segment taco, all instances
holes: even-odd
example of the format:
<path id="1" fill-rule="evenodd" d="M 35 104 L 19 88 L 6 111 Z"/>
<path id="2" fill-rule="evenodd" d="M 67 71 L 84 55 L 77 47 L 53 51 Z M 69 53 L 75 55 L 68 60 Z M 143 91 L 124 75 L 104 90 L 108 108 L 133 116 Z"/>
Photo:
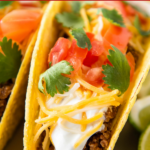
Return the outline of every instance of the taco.
<path id="1" fill-rule="evenodd" d="M 50 150 L 103 150 L 105 149 L 112 150 L 119 135 L 126 121 L 130 111 L 135 101 L 136 96 L 147 73 L 150 63 L 149 59 L 150 49 L 148 44 L 149 40 L 149 19 L 143 10 L 127 3 L 123 3 L 118 1 L 104 2 L 90 2 L 92 1 L 78 2 L 73 1 L 71 2 L 56 1 L 49 4 L 43 17 L 32 57 L 27 93 L 24 135 L 24 149 L 27 150 Z"/>
<path id="2" fill-rule="evenodd" d="M 1 1 L 0 4 L 0 62 L 0 150 L 3 149 L 7 141 L 11 138 L 14 131 L 19 123 L 23 119 L 24 113 L 24 109 L 25 97 L 27 85 L 29 70 L 31 57 L 37 35 L 36 30 L 37 30 L 41 20 L 43 12 L 42 8 L 43 4 L 37 3 L 28 3 L 8 1 Z"/>

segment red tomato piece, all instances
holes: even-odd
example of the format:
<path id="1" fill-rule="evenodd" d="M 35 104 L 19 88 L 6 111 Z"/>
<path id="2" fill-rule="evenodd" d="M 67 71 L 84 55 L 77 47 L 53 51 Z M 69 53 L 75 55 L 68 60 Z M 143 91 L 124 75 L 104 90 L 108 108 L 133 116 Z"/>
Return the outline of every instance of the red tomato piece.
<path id="1" fill-rule="evenodd" d="M 52 48 L 50 54 L 49 52 L 48 62 L 52 62 L 52 66 L 53 65 L 63 60 L 67 57 L 68 51 L 70 47 L 71 43 L 68 39 L 63 38 L 59 38 L 56 43 L 54 47 Z"/>
<path id="2" fill-rule="evenodd" d="M 104 76 L 104 74 L 102 72 L 102 67 L 98 67 L 96 68 L 92 68 L 87 72 L 85 76 L 85 80 L 89 82 L 90 84 L 97 85 L 101 84 L 103 82 L 102 79 Z"/>
<path id="3" fill-rule="evenodd" d="M 88 51 L 88 53 L 85 59 L 84 60 L 83 64 L 90 67 L 90 66 L 96 62 L 99 58 L 98 56 L 100 56 L 105 50 L 103 46 L 103 42 L 101 41 L 99 41 L 95 39 L 91 42 L 92 47 L 90 51 Z"/>
<path id="4" fill-rule="evenodd" d="M 130 68 L 131 68 L 130 73 L 130 81 L 132 81 L 134 73 L 135 67 L 135 61 L 133 56 L 130 52 L 128 53 L 127 53 L 126 57 L 128 61 Z"/>
<path id="5" fill-rule="evenodd" d="M 77 41 L 74 39 L 73 38 L 72 44 L 68 52 L 68 54 L 65 60 L 70 62 L 73 66 L 74 70 L 71 75 L 71 76 L 75 74 L 75 73 L 79 71 L 80 68 L 81 70 L 81 66 L 83 62 L 83 61 L 86 57 L 88 52 L 88 49 L 86 48 L 84 49 L 77 46 Z"/>
<path id="6" fill-rule="evenodd" d="M 72 65 L 74 69 L 75 70 L 71 72 L 71 75 L 69 75 L 70 77 L 75 75 L 79 70 L 80 68 L 81 70 L 82 61 L 79 59 L 75 57 L 68 57 L 67 56 L 66 61 L 70 62 L 71 66 Z"/>
<path id="7" fill-rule="evenodd" d="M 26 38 L 30 33 L 32 31 L 36 29 L 40 22 L 42 15 L 42 11 L 40 9 L 37 9 L 33 10 L 15 10 L 9 13 L 5 16 L 2 19 L 0 23 L 1 25 L 1 29 L 3 36 L 7 36 L 6 37 L 14 40 L 15 41 L 20 42 Z"/>
<path id="8" fill-rule="evenodd" d="M 86 34 L 90 40 L 90 41 L 94 38 L 94 34 L 89 32 L 86 32 Z"/>
<path id="9" fill-rule="evenodd" d="M 85 74 L 90 70 L 90 67 L 88 67 L 84 65 L 82 65 L 81 70 L 82 68 L 82 73 Z"/>
<path id="10" fill-rule="evenodd" d="M 88 49 L 86 48 L 84 49 L 77 46 L 77 41 L 74 39 L 73 38 L 72 44 L 70 48 L 68 53 L 68 57 L 75 57 L 79 59 L 83 62 L 83 61 L 85 58 L 88 52 Z"/>
<path id="11" fill-rule="evenodd" d="M 112 25 L 110 25 L 109 29 L 107 31 L 104 36 L 104 40 L 106 40 L 105 43 L 106 45 L 106 42 L 111 44 L 118 48 L 121 52 L 122 50 L 122 53 L 125 53 L 126 51 L 126 47 L 128 43 L 130 38 L 131 38 L 131 33 L 125 28 L 119 27 Z"/>

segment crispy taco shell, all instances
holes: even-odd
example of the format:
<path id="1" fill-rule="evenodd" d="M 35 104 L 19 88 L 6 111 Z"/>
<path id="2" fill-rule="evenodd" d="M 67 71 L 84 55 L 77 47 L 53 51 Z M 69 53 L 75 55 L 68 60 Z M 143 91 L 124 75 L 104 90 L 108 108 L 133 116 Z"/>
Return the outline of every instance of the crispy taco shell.
<path id="1" fill-rule="evenodd" d="M 3 114 L 2 118 L 0 122 L 0 150 L 2 150 L 6 144 L 7 142 L 12 136 L 16 128 L 21 120 L 23 119 L 24 115 L 25 98 L 29 71 L 31 58 L 33 50 L 37 36 L 37 32 L 35 32 L 32 36 L 31 40 L 27 47 L 26 52 L 18 73 L 13 89 L 12 89 L 10 97 L 9 97 L 7 105 Z"/>
<path id="2" fill-rule="evenodd" d="M 55 15 L 60 12 L 61 12 L 65 5 L 65 2 L 61 1 L 54 1 L 56 2 L 51 2 L 48 6 L 46 11 L 42 20 L 34 50 L 32 57 L 30 72 L 29 77 L 28 87 L 27 91 L 26 104 L 25 121 L 26 120 L 25 124 L 24 133 L 24 149 L 27 150 L 34 150 L 36 149 L 34 145 L 33 144 L 33 140 L 35 133 L 35 129 L 36 125 L 35 121 L 38 117 L 39 111 L 39 105 L 37 99 L 37 93 L 39 92 L 38 87 L 38 83 L 40 74 L 44 72 L 47 68 L 47 57 L 49 53 L 49 51 L 52 47 L 56 41 L 58 37 L 58 32 L 59 32 L 57 24 L 55 20 Z M 133 81 L 131 82 L 129 87 L 125 94 L 124 95 L 124 101 L 119 108 L 118 112 L 114 120 L 113 119 L 112 130 L 112 134 L 109 145 L 107 149 L 112 150 L 114 147 L 120 133 L 127 120 L 130 111 L 136 99 L 136 97 L 147 74 L 149 69 L 150 62 L 149 58 L 150 54 L 150 45 L 147 45 L 147 49 L 145 51 L 144 55 L 140 56 L 139 61 L 136 72 L 135 72 Z"/>

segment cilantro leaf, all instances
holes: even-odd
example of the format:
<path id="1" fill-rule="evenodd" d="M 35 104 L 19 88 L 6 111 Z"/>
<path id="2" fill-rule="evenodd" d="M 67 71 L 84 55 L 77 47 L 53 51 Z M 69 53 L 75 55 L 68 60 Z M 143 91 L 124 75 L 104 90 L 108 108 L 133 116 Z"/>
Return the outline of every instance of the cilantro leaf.
<path id="1" fill-rule="evenodd" d="M 81 2 L 79 1 L 71 1 L 69 2 L 71 6 L 74 13 L 79 13 L 81 8 Z"/>
<path id="2" fill-rule="evenodd" d="M 145 17 L 149 17 L 149 14 L 145 11 L 139 7 L 136 6 L 132 4 L 127 1 L 122 1 L 124 4 L 129 5 L 137 11 L 144 15 Z"/>
<path id="3" fill-rule="evenodd" d="M 79 1 L 71 1 L 69 2 L 71 6 L 74 13 L 79 13 L 81 8 L 85 6 L 86 5 L 91 5 L 95 3 L 95 1 L 81 1 L 83 2 Z"/>
<path id="4" fill-rule="evenodd" d="M 101 8 L 102 13 L 105 18 L 109 20 L 107 21 L 109 21 L 113 24 L 117 26 L 124 27 L 126 26 L 124 25 L 122 16 L 119 14 L 118 13 L 115 9 L 111 10 L 105 9 L 106 8 Z"/>
<path id="5" fill-rule="evenodd" d="M 4 54 L 4 56 L 0 51 L 0 83 L 3 83 L 12 78 L 15 78 L 17 75 L 21 62 L 21 51 L 19 51 L 19 47 L 15 42 L 12 46 L 12 40 L 7 40 L 7 39 L 5 36 L 2 41 L 1 43 L 0 41 L 0 45 L 2 50 Z"/>
<path id="6" fill-rule="evenodd" d="M 70 31 L 71 33 L 77 41 L 77 45 L 82 48 L 88 48 L 89 51 L 92 47 L 90 40 L 87 36 L 85 32 L 82 28 L 77 28 L 79 29 L 74 29 Z"/>
<path id="7" fill-rule="evenodd" d="M 110 90 L 118 89 L 121 93 L 122 94 L 127 90 L 130 83 L 130 67 L 126 58 L 125 55 L 123 55 L 121 51 L 116 48 L 115 46 L 111 45 L 114 50 L 109 50 L 109 53 L 108 58 L 111 63 L 113 66 L 113 67 L 107 64 L 102 66 L 103 70 L 104 70 L 103 73 L 106 77 L 103 78 L 104 82 L 105 81 L 104 83 L 109 85 L 108 88 L 112 89 Z"/>
<path id="8" fill-rule="evenodd" d="M 64 27 L 75 28 L 80 28 L 84 27 L 84 21 L 83 20 L 79 15 L 72 13 L 63 12 L 62 14 L 57 14 L 56 17 L 57 20 L 60 24 L 61 22 Z"/>
<path id="9" fill-rule="evenodd" d="M 82 3 L 82 7 L 86 5 L 91 5 L 95 3 L 95 1 L 83 1 Z"/>
<path id="10" fill-rule="evenodd" d="M 44 4 L 48 1 L 39 1 L 43 4 Z"/>
<path id="11" fill-rule="evenodd" d="M 0 1 L 0 9 L 2 9 L 7 6 L 11 5 L 14 1 Z"/>
<path id="12" fill-rule="evenodd" d="M 69 62 L 63 60 L 63 61 L 60 62 L 56 64 L 50 68 L 40 75 L 39 84 L 38 82 L 38 87 L 41 92 L 45 94 L 44 92 L 44 88 L 42 84 L 43 79 L 44 80 L 46 84 L 46 89 L 47 93 L 49 93 L 53 98 L 56 93 L 57 93 L 57 88 L 58 90 L 62 95 L 64 90 L 65 91 L 67 92 L 69 88 L 67 85 L 71 84 L 70 80 L 69 78 L 62 75 L 63 74 L 71 74 L 71 70 L 72 71 L 74 70 L 72 66 L 71 66 Z"/>
<path id="13" fill-rule="evenodd" d="M 136 16 L 134 21 L 134 25 L 138 31 L 142 36 L 149 36 L 150 34 L 150 30 L 148 31 L 143 31 L 140 26 L 140 22 L 138 16 Z"/>

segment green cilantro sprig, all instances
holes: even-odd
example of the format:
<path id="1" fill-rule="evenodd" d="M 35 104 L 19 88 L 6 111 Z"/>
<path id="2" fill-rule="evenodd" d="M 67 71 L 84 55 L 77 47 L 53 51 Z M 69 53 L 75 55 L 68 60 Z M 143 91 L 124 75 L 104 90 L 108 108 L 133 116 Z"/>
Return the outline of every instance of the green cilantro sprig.
<path id="1" fill-rule="evenodd" d="M 73 1 L 69 2 L 72 8 L 72 12 L 68 12 L 58 13 L 56 16 L 57 22 L 61 23 L 64 27 L 73 28 L 83 28 L 84 26 L 84 22 L 81 16 L 80 15 L 80 9 L 87 4 L 92 4 L 95 2 L 93 1 L 86 1 L 82 2 L 78 1 Z"/>
<path id="2" fill-rule="evenodd" d="M 150 29 L 149 31 L 145 31 L 141 29 L 140 24 L 140 22 L 138 16 L 136 16 L 134 21 L 134 25 L 138 31 L 142 36 L 149 36 L 150 34 Z"/>
<path id="3" fill-rule="evenodd" d="M 69 2 L 72 8 L 73 12 L 78 13 L 80 12 L 81 8 L 85 6 L 86 5 L 91 5 L 95 3 L 95 1 L 81 1 L 83 2 L 79 1 L 71 1 Z"/>
<path id="4" fill-rule="evenodd" d="M 89 51 L 92 47 L 90 40 L 87 36 L 85 32 L 82 28 L 77 28 L 79 29 L 74 29 L 69 32 L 74 36 L 74 37 L 77 41 L 77 45 L 82 48 L 88 48 Z"/>
<path id="5" fill-rule="evenodd" d="M 2 41 L 1 43 L 0 41 L 0 45 L 2 50 L 4 54 L 4 56 L 0 51 L 0 83 L 3 83 L 12 78 L 15 78 L 17 75 L 18 71 L 20 67 L 21 61 L 21 50 L 20 52 L 19 47 L 16 43 L 12 44 L 12 40 L 7 40 L 7 39 L 5 36 Z"/>
<path id="6" fill-rule="evenodd" d="M 113 10 L 109 10 L 104 8 L 100 8 L 99 10 L 98 8 L 98 12 L 102 12 L 103 16 L 104 17 L 113 24 L 117 26 L 124 27 L 125 27 L 122 16 L 114 9 Z"/>
<path id="7" fill-rule="evenodd" d="M 130 67 L 126 57 L 125 56 L 122 52 L 115 47 L 116 46 L 111 45 L 113 49 L 114 50 L 109 50 L 109 54 L 108 57 L 109 60 L 113 66 L 108 65 L 110 64 L 104 65 L 102 67 L 104 71 L 103 70 L 103 74 L 106 76 L 102 79 L 106 82 L 103 83 L 110 85 L 107 87 L 110 88 L 112 90 L 118 89 L 121 93 L 122 94 L 128 89 L 130 82 Z"/>
<path id="8" fill-rule="evenodd" d="M 57 14 L 56 17 L 57 20 L 60 24 L 61 22 L 64 27 L 73 28 L 80 28 L 84 27 L 84 22 L 82 18 L 78 15 L 72 12 L 73 13 L 64 12 L 61 14 Z"/>
<path id="9" fill-rule="evenodd" d="M 71 84 L 70 80 L 69 78 L 62 75 L 63 74 L 71 74 L 71 70 L 72 71 L 74 70 L 72 66 L 71 66 L 69 62 L 63 60 L 63 61 L 60 62 L 51 67 L 43 73 L 40 76 L 39 82 L 38 84 L 38 88 L 41 92 L 45 94 L 44 89 L 42 82 L 43 81 L 45 81 L 46 85 L 46 89 L 47 93 L 51 95 L 53 98 L 56 93 L 57 95 L 57 89 L 62 95 L 65 90 L 67 92 L 69 89 L 68 85 Z"/>
<path id="10" fill-rule="evenodd" d="M 39 1 L 43 4 L 44 4 L 48 1 Z"/>
<path id="11" fill-rule="evenodd" d="M 0 1 L 0 9 L 2 9 L 7 6 L 11 5 L 14 1 Z"/>

